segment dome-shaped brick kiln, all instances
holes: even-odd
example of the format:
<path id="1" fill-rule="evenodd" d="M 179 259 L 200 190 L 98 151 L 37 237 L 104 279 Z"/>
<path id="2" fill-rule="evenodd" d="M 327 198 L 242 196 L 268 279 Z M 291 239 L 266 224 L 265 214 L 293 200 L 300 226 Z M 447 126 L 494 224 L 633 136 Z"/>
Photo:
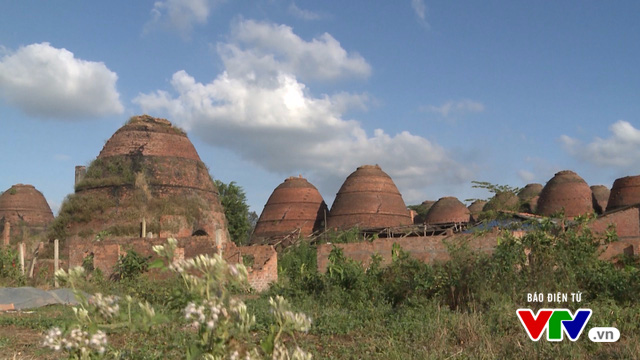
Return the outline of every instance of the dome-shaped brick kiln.
<path id="1" fill-rule="evenodd" d="M 218 192 L 206 166 L 200 159 L 193 145 L 182 130 L 173 126 L 168 120 L 144 115 L 133 117 L 109 139 L 96 159 L 81 173 L 76 172 L 75 194 L 69 196 L 62 206 L 58 222 L 65 226 L 64 236 L 78 235 L 82 238 L 90 238 L 99 233 L 115 236 L 129 237 L 141 235 L 141 227 L 155 235 L 167 236 L 214 235 L 217 230 L 222 230 L 223 241 L 227 239 L 226 220 L 218 196 Z M 140 226 L 144 218 L 144 226 Z"/>
<path id="2" fill-rule="evenodd" d="M 483 200 L 476 200 L 471 204 L 469 205 L 468 210 L 470 211 L 471 215 L 471 220 L 475 222 L 475 221 L 479 221 L 478 220 L 479 215 L 483 212 L 484 207 L 487 203 L 487 201 Z"/>
<path id="3" fill-rule="evenodd" d="M 53 214 L 43 194 L 31 185 L 17 184 L 12 186 L 0 195 L 0 221 L 1 233 L 6 229 L 12 239 L 23 239 L 41 234 L 45 231 L 47 227 L 54 219 Z"/>
<path id="4" fill-rule="evenodd" d="M 252 243 L 262 243 L 280 239 L 290 235 L 297 237 L 300 236 L 305 237 L 309 236 L 314 232 L 322 229 L 325 216 L 328 215 L 328 208 L 317 188 L 301 177 L 289 177 L 274 190 L 263 209 L 252 236 Z"/>
<path id="5" fill-rule="evenodd" d="M 583 179 L 573 171 L 565 170 L 557 173 L 544 187 L 538 200 L 537 213 L 544 216 L 550 216 L 563 210 L 566 217 L 570 218 L 592 212 L 593 210 L 591 189 Z"/>
<path id="6" fill-rule="evenodd" d="M 497 211 L 504 210 L 513 211 L 518 210 L 519 204 L 519 199 L 515 193 L 511 191 L 503 191 L 495 194 L 483 207 L 483 211 Z"/>
<path id="7" fill-rule="evenodd" d="M 413 222 L 400 193 L 391 178 L 377 165 L 364 165 L 348 176 L 336 196 L 327 220 L 329 229 L 346 229 L 354 227 L 369 228 L 409 225 Z"/>
<path id="8" fill-rule="evenodd" d="M 423 207 L 427 212 L 436 202 L 437 201 L 430 200 L 426 200 L 421 203 L 421 207 Z"/>
<path id="9" fill-rule="evenodd" d="M 590 187 L 592 191 L 592 204 L 594 209 L 597 214 L 601 214 L 605 212 L 607 208 L 607 204 L 610 196 L 610 190 L 606 186 L 602 185 L 595 185 Z"/>
<path id="10" fill-rule="evenodd" d="M 433 205 L 437 201 L 428 200 L 424 200 L 421 204 L 414 208 L 414 209 L 416 213 L 414 217 L 413 222 L 415 224 L 424 224 L 426 214 L 427 214 L 429 210 Z"/>
<path id="11" fill-rule="evenodd" d="M 519 191 L 517 195 L 520 201 L 521 205 L 521 210 L 528 213 L 532 214 L 536 212 L 537 208 L 537 204 L 539 199 L 539 196 L 543 188 L 542 184 L 535 183 L 528 184 Z"/>
<path id="12" fill-rule="evenodd" d="M 434 204 L 426 215 L 426 223 L 432 225 L 455 224 L 465 224 L 470 222 L 471 213 L 467 207 L 455 197 L 443 197 Z"/>
<path id="13" fill-rule="evenodd" d="M 615 180 L 611 189 L 606 209 L 606 211 L 609 211 L 636 204 L 640 204 L 640 174 L 635 176 L 629 176 L 621 178 Z"/>

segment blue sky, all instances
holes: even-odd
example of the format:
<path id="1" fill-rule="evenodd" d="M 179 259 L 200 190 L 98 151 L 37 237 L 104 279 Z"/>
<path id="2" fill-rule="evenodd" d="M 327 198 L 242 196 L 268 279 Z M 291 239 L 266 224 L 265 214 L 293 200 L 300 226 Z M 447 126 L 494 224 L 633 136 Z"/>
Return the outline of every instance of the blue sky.
<path id="1" fill-rule="evenodd" d="M 329 205 L 347 175 L 360 165 L 378 163 L 394 179 L 408 205 L 449 195 L 465 198 L 490 196 L 484 191 L 470 188 L 472 179 L 520 187 L 532 182 L 546 183 L 558 170 L 573 169 L 591 185 L 603 184 L 609 187 L 618 176 L 637 175 L 640 164 L 640 24 L 640 2 L 562 1 L 537 2 L 509 1 L 458 2 L 417 0 L 395 1 L 280 1 L 165 0 L 153 1 L 52 2 L 27 0 L 0 3 L 0 190 L 17 183 L 31 183 L 43 192 L 55 212 L 73 188 L 74 165 L 86 165 L 97 156 L 105 142 L 130 116 L 144 113 L 168 119 L 185 129 L 213 176 L 225 182 L 234 181 L 244 187 L 252 210 L 260 212 L 271 191 L 288 176 L 302 174 L 317 187 Z"/>

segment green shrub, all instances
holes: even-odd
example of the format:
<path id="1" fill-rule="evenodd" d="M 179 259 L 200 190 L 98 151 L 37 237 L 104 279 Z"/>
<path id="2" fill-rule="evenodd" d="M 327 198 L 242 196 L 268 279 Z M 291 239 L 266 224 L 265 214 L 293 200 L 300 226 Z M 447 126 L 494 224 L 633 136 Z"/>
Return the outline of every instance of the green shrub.
<path id="1" fill-rule="evenodd" d="M 389 266 L 381 270 L 379 276 L 379 286 L 382 290 L 386 298 L 392 305 L 397 306 L 416 294 L 428 297 L 433 296 L 435 281 L 435 274 L 432 267 L 412 257 L 407 252 L 400 250 L 397 256 Z M 374 262 L 371 268 L 370 266 L 369 276 L 375 278 L 379 260 Z"/>
<path id="2" fill-rule="evenodd" d="M 20 273 L 20 266 L 18 253 L 9 247 L 0 247 L 0 285 L 5 286 L 23 286 L 26 282 L 26 277 Z"/>
<path id="3" fill-rule="evenodd" d="M 303 241 L 296 245 L 287 248 L 279 255 L 278 264 L 278 275 L 280 284 L 287 283 L 294 288 L 309 293 L 317 293 L 322 292 L 325 288 L 321 275 L 317 272 L 317 263 L 316 248 L 308 243 Z"/>
<path id="4" fill-rule="evenodd" d="M 120 255 L 111 278 L 116 279 L 136 279 L 141 274 L 147 271 L 149 267 L 149 260 L 151 256 L 144 257 L 131 249 L 123 256 Z"/>

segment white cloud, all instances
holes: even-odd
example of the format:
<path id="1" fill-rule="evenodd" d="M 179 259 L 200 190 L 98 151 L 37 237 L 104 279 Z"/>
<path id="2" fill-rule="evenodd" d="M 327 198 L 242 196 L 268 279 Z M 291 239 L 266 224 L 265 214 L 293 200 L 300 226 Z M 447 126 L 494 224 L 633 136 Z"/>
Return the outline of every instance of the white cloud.
<path id="1" fill-rule="evenodd" d="M 298 18 L 305 20 L 317 20 L 322 19 L 323 16 L 319 13 L 304 9 L 299 8 L 295 3 L 296 2 L 292 2 L 288 8 L 288 12 L 292 15 Z"/>
<path id="2" fill-rule="evenodd" d="M 519 170 L 517 173 L 518 177 L 526 184 L 533 182 L 535 179 L 535 174 L 529 171 L 525 170 Z"/>
<path id="3" fill-rule="evenodd" d="M 184 37 L 188 37 L 192 30 L 194 25 L 198 25 L 205 24 L 209 16 L 212 9 L 224 0 L 164 0 L 160 1 L 156 1 L 152 10 L 151 9 L 152 19 L 145 26 L 145 32 L 157 26 L 160 26 L 176 30 Z"/>
<path id="4" fill-rule="evenodd" d="M 440 114 L 443 118 L 447 118 L 449 119 L 459 117 L 471 113 L 478 113 L 482 112 L 486 109 L 483 104 L 479 102 L 470 100 L 465 100 L 455 101 L 451 100 L 439 106 L 430 105 L 421 107 L 420 110 L 422 111 L 435 113 Z"/>
<path id="5" fill-rule="evenodd" d="M 589 163 L 599 166 L 607 166 L 637 172 L 637 168 L 640 167 L 640 131 L 627 121 L 619 120 L 609 127 L 611 134 L 609 138 L 604 138 L 596 137 L 591 143 L 585 144 L 578 140 L 565 135 L 560 136 L 560 142 L 571 155 Z"/>
<path id="6" fill-rule="evenodd" d="M 416 14 L 421 20 L 425 20 L 426 18 L 426 6 L 424 2 L 424 0 L 411 0 L 411 4 L 413 9 Z"/>
<path id="7" fill-rule="evenodd" d="M 231 39 L 236 42 L 219 46 L 227 69 L 209 83 L 201 83 L 183 70 L 176 72 L 171 79 L 172 92 L 162 91 L 139 95 L 134 101 L 147 113 L 162 112 L 188 130 L 215 146 L 230 149 L 245 159 L 273 172 L 284 174 L 306 173 L 318 182 L 317 186 L 336 189 L 346 176 L 362 164 L 378 164 L 393 177 L 399 187 L 413 194 L 434 183 L 462 183 L 471 179 L 471 172 L 461 167 L 441 145 L 405 131 L 390 135 L 380 128 L 368 135 L 359 122 L 344 118 L 349 109 L 366 109 L 369 99 L 367 95 L 340 92 L 333 95 L 314 96 L 299 79 L 298 75 L 325 74 L 371 71 L 363 58 L 358 58 L 355 62 L 358 66 L 344 66 L 354 61 L 335 40 L 328 42 L 313 40 L 308 42 L 301 39 L 287 27 L 246 21 L 237 26 Z M 272 60 L 266 70 L 259 69 L 246 73 L 238 70 L 257 60 L 244 55 L 248 53 Z M 346 55 L 338 57 L 329 57 L 330 61 L 318 61 L 313 56 L 320 56 L 321 49 Z M 314 67 L 296 65 L 301 57 L 311 58 Z M 229 48 L 239 49 L 239 43 L 254 45 L 239 52 L 227 52 Z M 323 39 L 334 39 L 326 33 Z M 296 43 L 297 49 L 288 48 Z"/>
<path id="8" fill-rule="evenodd" d="M 428 22 L 426 20 L 426 16 L 427 8 L 425 3 L 424 0 L 411 0 L 411 5 L 413 9 L 421 24 L 427 27 L 429 26 Z"/>
<path id="9" fill-rule="evenodd" d="M 218 44 L 218 51 L 224 62 L 227 71 L 231 76 L 252 78 L 258 81 L 271 81 L 276 78 L 278 73 L 283 72 L 294 74 L 303 80 L 335 80 L 350 77 L 368 77 L 371 73 L 371 67 L 362 56 L 356 53 L 348 53 L 335 38 L 326 33 L 310 41 L 305 41 L 294 33 L 291 27 L 284 25 L 278 25 L 250 20 L 241 20 L 232 26 L 230 43 Z"/>
<path id="10" fill-rule="evenodd" d="M 122 113 L 124 109 L 119 99 L 119 94 L 116 89 L 117 75 L 106 67 L 104 63 L 88 61 L 76 58 L 73 53 L 65 49 L 54 48 L 48 43 L 28 45 L 6 55 L 0 59 L 0 96 L 8 103 L 16 106 L 31 116 L 60 118 L 65 119 L 84 117 L 94 117 Z"/>

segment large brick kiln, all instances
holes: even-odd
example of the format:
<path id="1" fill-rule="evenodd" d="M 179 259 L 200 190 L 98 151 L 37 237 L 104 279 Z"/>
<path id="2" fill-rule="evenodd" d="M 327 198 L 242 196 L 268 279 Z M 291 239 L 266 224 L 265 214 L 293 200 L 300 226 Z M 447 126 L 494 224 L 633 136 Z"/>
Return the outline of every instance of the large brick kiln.
<path id="1" fill-rule="evenodd" d="M 274 190 L 266 203 L 254 230 L 251 241 L 255 244 L 262 243 L 273 243 L 289 237 L 308 237 L 313 233 L 324 229 L 324 220 L 328 212 L 327 206 L 317 188 L 305 179 L 300 177 L 289 177 Z"/>
<path id="2" fill-rule="evenodd" d="M 399 226 L 412 224 L 412 219 L 399 191 L 390 176 L 383 171 L 378 165 L 362 165 L 356 171 L 349 175 L 338 192 L 330 211 L 327 221 L 328 228 L 335 229 L 346 229 L 354 227 L 369 228 Z"/>

